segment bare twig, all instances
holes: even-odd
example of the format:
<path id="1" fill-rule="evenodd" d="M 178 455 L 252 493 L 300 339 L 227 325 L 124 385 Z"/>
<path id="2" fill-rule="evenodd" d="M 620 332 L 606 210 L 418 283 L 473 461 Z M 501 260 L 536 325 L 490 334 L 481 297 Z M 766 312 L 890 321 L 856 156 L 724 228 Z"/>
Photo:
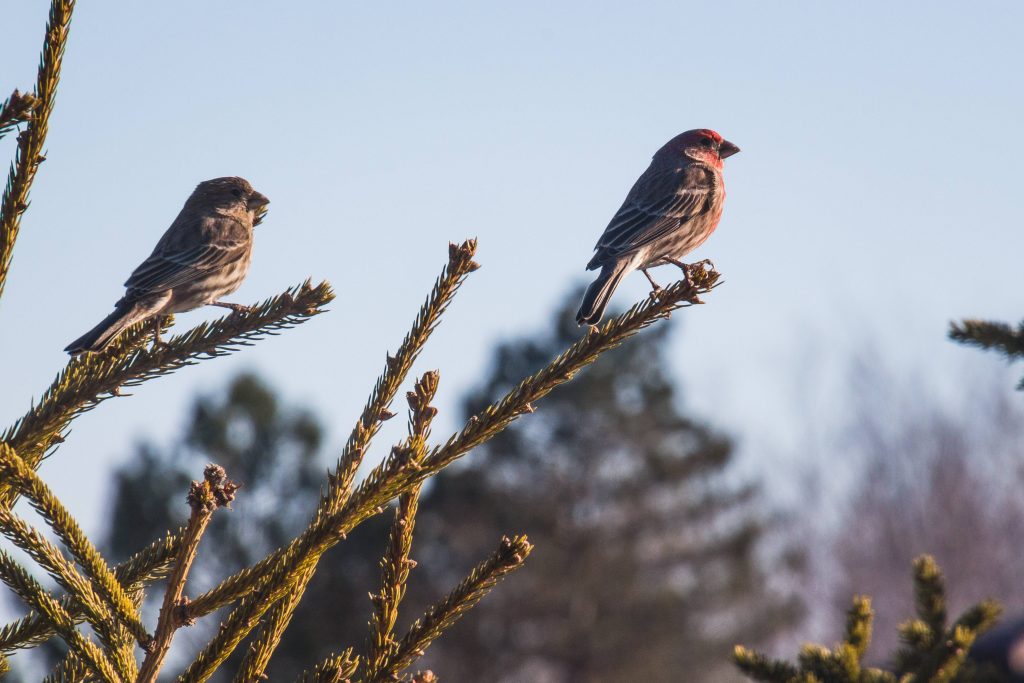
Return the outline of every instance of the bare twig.
<path id="1" fill-rule="evenodd" d="M 188 497 L 191 512 L 174 570 L 168 582 L 161 609 L 153 644 L 142 665 L 137 683 L 155 683 L 165 657 L 170 647 L 174 632 L 185 623 L 180 609 L 185 582 L 196 555 L 200 540 L 214 511 L 220 507 L 229 505 L 233 499 L 237 486 L 227 478 L 225 471 L 217 465 L 208 465 L 204 472 L 204 481 L 192 483 Z"/>

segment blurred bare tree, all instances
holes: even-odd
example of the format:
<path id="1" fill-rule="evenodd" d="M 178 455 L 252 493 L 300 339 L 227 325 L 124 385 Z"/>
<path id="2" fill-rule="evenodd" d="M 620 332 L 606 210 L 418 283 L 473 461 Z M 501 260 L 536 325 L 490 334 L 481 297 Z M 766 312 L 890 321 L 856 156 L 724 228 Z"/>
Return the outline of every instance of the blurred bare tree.
<path id="1" fill-rule="evenodd" d="M 873 654 L 892 652 L 897 643 L 897 626 L 913 609 L 913 597 L 905 587 L 906 569 L 914 557 L 927 552 L 941 565 L 950 587 L 948 599 L 952 614 L 983 598 L 996 598 L 1011 616 L 1024 610 L 1024 589 L 1020 582 L 1020 549 L 1024 544 L 1024 502 L 1019 493 L 1024 452 L 1020 444 L 1024 418 L 1018 396 L 1006 390 L 1004 378 L 973 376 L 956 398 L 943 397 L 923 386 L 925 381 L 899 380 L 900 375 L 879 370 L 883 363 L 859 362 L 853 375 L 860 378 L 853 383 L 855 406 L 844 453 L 866 465 L 856 482 L 830 548 L 838 575 L 834 585 L 834 609 L 845 609 L 854 594 L 872 595 L 876 609 Z"/>

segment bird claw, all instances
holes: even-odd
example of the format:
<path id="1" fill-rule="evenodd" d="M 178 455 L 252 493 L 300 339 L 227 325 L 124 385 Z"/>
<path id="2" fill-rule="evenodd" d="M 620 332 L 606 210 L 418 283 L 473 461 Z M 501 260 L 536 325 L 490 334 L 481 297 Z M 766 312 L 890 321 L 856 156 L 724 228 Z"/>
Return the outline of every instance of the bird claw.
<path id="1" fill-rule="evenodd" d="M 153 338 L 149 353 L 153 353 L 159 350 L 165 350 L 171 346 L 161 339 L 161 330 L 163 323 L 163 316 L 158 315 L 153 318 Z"/>
<path id="2" fill-rule="evenodd" d="M 236 313 L 249 313 L 253 311 L 253 308 L 245 305 L 227 302 L 222 302 L 216 301 L 209 304 L 211 305 L 229 309 Z"/>

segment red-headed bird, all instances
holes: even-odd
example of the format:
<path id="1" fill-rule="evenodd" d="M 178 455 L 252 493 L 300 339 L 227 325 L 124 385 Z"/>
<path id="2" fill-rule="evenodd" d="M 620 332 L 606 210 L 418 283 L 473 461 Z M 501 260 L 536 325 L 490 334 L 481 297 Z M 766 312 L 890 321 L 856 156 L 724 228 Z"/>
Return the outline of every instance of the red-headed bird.
<path id="1" fill-rule="evenodd" d="M 724 159 L 741 150 L 711 129 L 696 129 L 677 135 L 656 152 L 648 169 L 640 176 L 595 246 L 596 253 L 587 265 L 588 270 L 602 269 L 599 276 L 587 289 L 576 317 L 578 324 L 596 324 L 600 319 L 614 291 L 625 275 L 638 268 L 645 274 L 656 292 L 659 288 L 646 269 L 671 262 L 687 271 L 680 259 L 701 245 L 718 226 L 725 199 L 725 190 L 722 172 Z"/>
<path id="2" fill-rule="evenodd" d="M 225 177 L 204 181 L 197 186 L 175 220 L 160 239 L 151 255 L 137 267 L 125 284 L 127 292 L 115 305 L 115 310 L 90 331 L 67 346 L 65 350 L 71 354 L 101 351 L 123 331 L 139 322 L 212 304 L 242 311 L 244 306 L 223 302 L 219 298 L 237 290 L 249 269 L 254 224 L 269 200 L 241 177 Z"/>

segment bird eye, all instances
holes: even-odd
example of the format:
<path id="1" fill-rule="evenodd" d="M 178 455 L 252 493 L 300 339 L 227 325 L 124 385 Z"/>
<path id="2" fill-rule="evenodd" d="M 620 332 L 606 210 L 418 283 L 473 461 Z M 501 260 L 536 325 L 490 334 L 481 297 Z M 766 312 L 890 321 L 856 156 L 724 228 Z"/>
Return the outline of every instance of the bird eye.
<path id="1" fill-rule="evenodd" d="M 702 138 L 701 143 L 702 147 L 710 148 L 714 146 L 714 141 L 710 138 L 704 137 L 706 138 Z"/>
<path id="2" fill-rule="evenodd" d="M 240 198 L 242 196 L 242 192 L 240 189 L 236 188 L 231 191 L 231 192 L 236 198 Z"/>

